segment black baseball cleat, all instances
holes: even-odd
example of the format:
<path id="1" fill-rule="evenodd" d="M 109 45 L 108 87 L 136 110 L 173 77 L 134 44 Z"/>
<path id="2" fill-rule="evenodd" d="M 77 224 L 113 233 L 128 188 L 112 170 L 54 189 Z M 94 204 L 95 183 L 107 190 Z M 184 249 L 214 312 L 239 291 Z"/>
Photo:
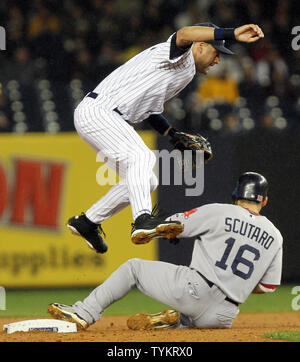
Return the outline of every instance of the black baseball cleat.
<path id="1" fill-rule="evenodd" d="M 90 248 L 98 253 L 104 253 L 109 249 L 105 241 L 101 235 L 103 234 L 105 238 L 104 232 L 101 227 L 101 226 L 94 223 L 89 220 L 84 213 L 80 214 L 69 219 L 66 225 L 70 230 L 74 234 L 82 237 L 86 242 Z"/>
<path id="2" fill-rule="evenodd" d="M 184 230 L 184 226 L 178 221 L 167 221 L 160 217 L 148 214 L 141 214 L 135 221 L 132 225 L 131 239 L 134 244 L 144 244 L 148 243 L 152 239 L 158 237 L 172 239 L 170 238 L 175 238 Z"/>

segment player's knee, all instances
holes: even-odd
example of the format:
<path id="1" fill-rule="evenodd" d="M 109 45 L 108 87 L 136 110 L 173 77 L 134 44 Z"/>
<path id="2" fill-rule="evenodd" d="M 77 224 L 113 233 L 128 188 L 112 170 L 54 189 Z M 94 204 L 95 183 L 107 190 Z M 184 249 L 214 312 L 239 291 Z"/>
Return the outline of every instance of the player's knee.
<path id="1" fill-rule="evenodd" d="M 142 169 L 147 169 L 152 170 L 156 162 L 156 157 L 154 153 L 154 152 L 147 148 L 142 150 L 137 150 L 136 152 L 132 153 L 130 158 L 129 159 L 130 163 L 134 164 L 135 165 L 139 164 L 144 168 Z"/>
<path id="2" fill-rule="evenodd" d="M 148 152 L 149 158 L 149 162 L 151 169 L 153 168 L 156 162 L 156 157 L 153 151 L 149 150 L 149 154 Z"/>
<path id="3" fill-rule="evenodd" d="M 132 259 L 128 259 L 125 263 L 126 264 L 131 268 L 136 268 L 136 267 L 139 263 L 141 259 L 137 258 L 130 258 Z"/>
<path id="4" fill-rule="evenodd" d="M 154 173 L 152 173 L 150 181 L 150 191 L 153 192 L 158 186 L 158 179 Z"/>
<path id="5" fill-rule="evenodd" d="M 138 271 L 141 259 L 137 258 L 132 258 L 128 260 L 123 264 L 125 265 L 129 268 L 132 275 L 135 280 L 136 280 L 137 272 Z"/>

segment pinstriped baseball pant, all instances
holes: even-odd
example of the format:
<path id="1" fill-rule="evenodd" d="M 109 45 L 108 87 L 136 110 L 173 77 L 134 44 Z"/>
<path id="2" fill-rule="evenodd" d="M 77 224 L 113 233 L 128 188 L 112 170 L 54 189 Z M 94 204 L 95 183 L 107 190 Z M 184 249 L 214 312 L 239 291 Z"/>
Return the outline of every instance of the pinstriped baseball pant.
<path id="1" fill-rule="evenodd" d="M 95 223 L 100 224 L 106 219 L 120 211 L 129 204 L 131 205 L 133 219 L 144 213 L 151 213 L 152 208 L 151 193 L 157 186 L 158 182 L 153 170 L 156 160 L 154 153 L 148 148 L 133 127 L 126 122 L 109 104 L 102 105 L 96 102 L 92 99 L 84 99 L 76 109 L 74 115 L 75 127 L 80 137 L 91 146 L 104 162 L 115 171 L 123 178 L 120 182 L 112 186 L 109 191 L 86 211 L 86 216 Z"/>

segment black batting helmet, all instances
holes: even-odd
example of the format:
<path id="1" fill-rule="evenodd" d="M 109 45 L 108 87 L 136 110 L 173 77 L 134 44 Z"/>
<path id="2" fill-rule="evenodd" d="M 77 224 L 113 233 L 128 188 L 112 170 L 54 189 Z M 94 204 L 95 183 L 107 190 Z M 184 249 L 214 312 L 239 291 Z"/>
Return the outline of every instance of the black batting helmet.
<path id="1" fill-rule="evenodd" d="M 265 177 L 260 174 L 253 172 L 246 172 L 240 176 L 238 180 L 235 188 L 232 194 L 232 200 L 235 201 L 239 199 L 242 199 L 256 202 L 258 203 L 263 201 L 267 195 L 268 189 L 268 183 Z"/>

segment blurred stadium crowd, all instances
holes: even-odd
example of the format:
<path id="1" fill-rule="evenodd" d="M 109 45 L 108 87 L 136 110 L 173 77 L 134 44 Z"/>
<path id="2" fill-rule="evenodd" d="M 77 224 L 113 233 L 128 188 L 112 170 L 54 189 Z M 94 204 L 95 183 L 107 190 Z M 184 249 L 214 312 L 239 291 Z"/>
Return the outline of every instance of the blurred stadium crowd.
<path id="1" fill-rule="evenodd" d="M 296 0 L 250 0 L 128 0 L 53 0 L 49 1 L 33 0 L 7 0 L 0 2 L 0 25 L 6 29 L 7 50 L 0 52 L 0 85 L 2 89 L 0 96 L 0 132 L 24 132 L 35 131 L 56 132 L 73 130 L 73 110 L 80 99 L 111 71 L 140 51 L 154 44 L 165 40 L 175 31 L 182 26 L 209 21 L 224 27 L 234 27 L 249 23 L 258 23 L 266 34 L 264 39 L 251 45 L 229 44 L 236 56 L 223 56 L 221 64 L 211 69 L 208 77 L 197 75 L 194 80 L 178 97 L 167 104 L 166 111 L 171 123 L 183 129 L 208 129 L 220 132 L 246 132 L 256 127 L 261 127 L 279 130 L 298 127 L 300 112 L 300 51 L 293 50 L 291 46 L 292 37 L 291 30 L 297 23 L 298 6 Z M 146 121 L 141 127 L 147 127 Z"/>

